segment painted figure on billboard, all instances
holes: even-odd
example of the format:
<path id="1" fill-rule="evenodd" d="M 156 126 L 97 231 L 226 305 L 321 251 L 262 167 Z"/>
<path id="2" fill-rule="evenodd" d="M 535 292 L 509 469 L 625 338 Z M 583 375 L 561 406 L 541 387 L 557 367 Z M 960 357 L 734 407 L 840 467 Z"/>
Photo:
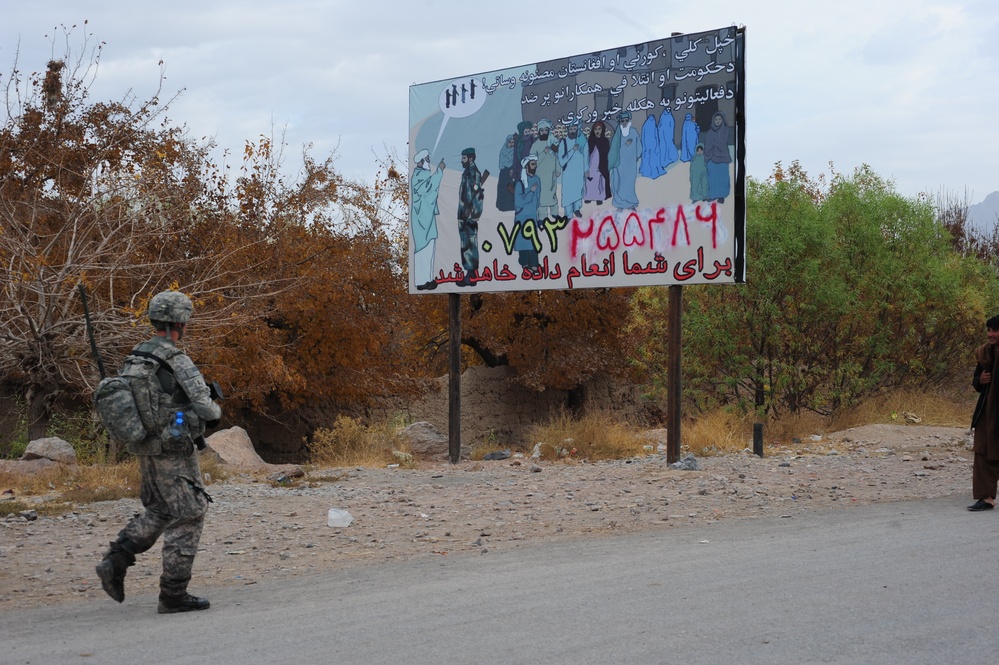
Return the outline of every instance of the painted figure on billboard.
<path id="1" fill-rule="evenodd" d="M 728 145 L 729 129 L 723 112 L 718 111 L 713 114 L 710 129 L 706 132 L 706 136 L 704 141 L 708 180 L 708 200 L 715 200 L 723 204 L 731 189 L 731 182 L 729 172 L 729 165 L 732 161 Z"/>
<path id="2" fill-rule="evenodd" d="M 551 135 L 552 123 L 546 119 L 541 119 L 537 125 L 538 136 L 533 145 L 532 153 L 537 157 L 536 173 L 540 181 L 539 199 L 537 216 L 538 220 L 548 218 L 554 219 L 558 213 L 557 185 L 561 170 L 556 153 L 555 137 Z"/>
<path id="3" fill-rule="evenodd" d="M 538 218 L 539 203 L 542 186 L 541 180 L 537 174 L 538 156 L 532 153 L 522 160 L 522 171 L 520 179 L 515 188 L 515 226 L 518 230 L 514 242 L 513 249 L 518 252 L 518 262 L 522 267 L 531 269 L 539 266 L 539 259 L 536 247 L 524 231 L 528 222 L 536 222 Z"/>
<path id="4" fill-rule="evenodd" d="M 611 172 L 612 199 L 614 206 L 620 210 L 636 210 L 639 204 L 636 188 L 636 183 L 642 151 L 642 145 L 638 130 L 631 125 L 631 112 L 623 111 L 617 115 L 619 126 L 612 139 L 609 154 L 609 165 Z"/>
<path id="5" fill-rule="evenodd" d="M 659 141 L 661 156 L 661 164 L 664 171 L 679 160 L 679 154 L 675 144 L 675 122 L 672 114 L 668 111 L 663 111 L 660 116 L 658 125 L 659 133 Z"/>
<path id="6" fill-rule="evenodd" d="M 563 214 L 567 217 L 582 218 L 581 209 L 583 200 L 585 176 L 588 163 L 587 152 L 587 140 L 579 131 L 579 123 L 574 119 L 566 124 L 566 135 L 558 144 L 558 152 L 562 174 L 561 178 Z"/>
<path id="7" fill-rule="evenodd" d="M 692 203 L 708 200 L 708 176 L 704 153 L 704 145 L 698 142 L 693 156 L 690 161 L 690 198 Z"/>
<path id="8" fill-rule="evenodd" d="M 601 121 L 593 122 L 588 139 L 588 165 L 583 202 L 588 203 L 592 201 L 602 204 L 610 195 L 610 177 L 608 163 L 610 148 L 610 143 L 606 135 L 606 125 Z"/>
<path id="9" fill-rule="evenodd" d="M 461 159 L 464 170 L 462 174 L 459 192 L 459 205 L 457 215 L 459 223 L 459 233 L 461 249 L 461 259 L 464 275 L 458 286 L 471 286 L 475 284 L 469 279 L 479 268 L 478 226 L 483 210 L 483 184 L 488 176 L 488 171 L 480 173 L 475 163 L 475 148 L 467 148 L 461 151 Z"/>
<path id="10" fill-rule="evenodd" d="M 643 177 L 654 179 L 664 174 L 665 170 L 662 165 L 661 152 L 659 144 L 659 138 L 658 123 L 654 114 L 648 114 L 641 131 L 642 145 L 642 151 L 640 172 Z"/>
<path id="11" fill-rule="evenodd" d="M 432 290 L 438 287 L 433 275 L 435 248 L 438 232 L 436 218 L 439 213 L 438 200 L 439 190 L 446 164 L 442 159 L 434 172 L 430 172 L 429 150 L 423 149 L 418 152 L 414 158 L 417 163 L 411 179 L 412 191 L 412 210 L 411 214 L 414 250 L 414 279 L 418 290 Z"/>
<path id="12" fill-rule="evenodd" d="M 533 133 L 533 123 L 527 120 L 518 123 L 515 147 L 513 179 L 515 183 L 521 176 L 523 160 L 533 151 L 534 134 Z"/>
<path id="13" fill-rule="evenodd" d="M 514 167 L 516 140 L 515 135 L 511 134 L 506 137 L 504 144 L 499 153 L 499 170 L 497 180 L 497 190 L 496 205 L 498 211 L 514 211 L 513 188 L 516 180 Z"/>
<path id="14" fill-rule="evenodd" d="M 687 113 L 684 120 L 681 131 L 681 144 L 680 157 L 681 161 L 688 162 L 693 159 L 699 140 L 700 128 L 695 122 L 691 113 Z"/>

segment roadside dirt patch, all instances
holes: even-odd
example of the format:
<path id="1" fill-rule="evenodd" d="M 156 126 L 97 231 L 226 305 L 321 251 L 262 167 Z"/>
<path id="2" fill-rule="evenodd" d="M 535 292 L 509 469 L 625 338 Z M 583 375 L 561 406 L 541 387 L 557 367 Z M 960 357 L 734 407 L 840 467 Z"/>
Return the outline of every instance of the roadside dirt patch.
<path id="1" fill-rule="evenodd" d="M 666 531 L 677 525 L 710 524 L 732 517 L 785 516 L 791 519 L 807 510 L 850 509 L 854 505 L 955 495 L 955 511 L 970 503 L 971 466 L 970 433 L 965 429 L 898 425 L 872 425 L 846 430 L 790 446 L 767 446 L 764 459 L 745 452 L 698 459 L 699 471 L 671 469 L 663 455 L 654 454 L 620 461 L 537 463 L 528 458 L 429 465 L 414 470 L 360 468 L 315 470 L 292 485 L 275 487 L 262 476 L 242 475 L 208 486 L 214 500 L 207 519 L 190 591 L 211 597 L 212 587 L 250 584 L 394 560 L 488 553 L 537 543 L 647 531 Z M 0 522 L 0 610 L 83 599 L 106 598 L 93 568 L 125 522 L 142 507 L 132 499 L 83 505 L 67 515 L 29 520 L 16 515 Z M 158 544 L 130 569 L 126 583 L 127 594 L 156 592 L 161 557 Z M 328 509 L 348 509 L 355 521 L 347 528 L 329 528 L 326 523 Z"/>

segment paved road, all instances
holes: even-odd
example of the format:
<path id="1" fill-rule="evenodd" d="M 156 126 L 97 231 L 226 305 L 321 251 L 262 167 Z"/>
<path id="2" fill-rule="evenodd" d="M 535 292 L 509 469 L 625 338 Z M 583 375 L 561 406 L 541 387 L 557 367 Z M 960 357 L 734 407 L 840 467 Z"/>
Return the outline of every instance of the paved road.
<path id="1" fill-rule="evenodd" d="M 789 518 L 733 519 L 659 533 L 459 555 L 359 568 L 335 575 L 213 591 L 209 612 L 157 616 L 154 596 L 129 597 L 122 606 L 105 599 L 0 614 L 0 663 L 135 665 L 171 664 L 224 665 L 267 663 L 435 663 L 616 663 L 749 664 L 806 663 L 949 664 L 992 662 L 999 648 L 999 512 L 968 513 L 965 497 L 865 506 Z"/>

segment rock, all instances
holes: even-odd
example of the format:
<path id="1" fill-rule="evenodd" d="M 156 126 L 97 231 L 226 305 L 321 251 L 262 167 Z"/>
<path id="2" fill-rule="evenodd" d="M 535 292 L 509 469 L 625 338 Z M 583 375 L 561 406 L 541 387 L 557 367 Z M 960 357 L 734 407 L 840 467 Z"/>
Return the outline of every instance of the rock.
<path id="1" fill-rule="evenodd" d="M 274 473 L 269 474 L 266 478 L 277 483 L 284 483 L 288 481 L 292 478 L 300 477 L 304 477 L 305 473 L 301 468 L 294 465 L 284 465 L 280 466 L 270 465 L 266 466 L 277 469 Z"/>
<path id="2" fill-rule="evenodd" d="M 217 431 L 207 438 L 208 448 L 217 453 L 222 461 L 228 465 L 252 469 L 266 469 L 266 464 L 257 454 L 247 433 L 243 428 L 237 426 L 228 429 Z"/>
<path id="3" fill-rule="evenodd" d="M 28 461 L 38 459 L 45 459 L 65 464 L 75 465 L 77 461 L 76 453 L 71 444 L 57 437 L 47 437 L 29 442 L 24 454 L 20 457 L 20 461 Z"/>
<path id="4" fill-rule="evenodd" d="M 498 460 L 507 459 L 511 457 L 511 450 L 507 449 L 502 451 L 495 451 L 484 455 L 483 460 Z"/>
<path id="5" fill-rule="evenodd" d="M 430 422 L 421 421 L 412 424 L 401 431 L 400 436 L 408 442 L 411 453 L 418 458 L 438 460 L 442 457 L 446 458 L 449 453 L 449 442 L 448 437 L 440 432 Z"/>
<path id="6" fill-rule="evenodd" d="M 255 451 L 247 433 L 243 428 L 233 427 L 228 429 L 217 431 L 207 438 L 207 449 L 201 453 L 206 454 L 210 450 L 217 454 L 221 461 L 226 465 L 257 471 L 269 471 L 276 476 L 283 475 L 287 478 L 304 476 L 304 471 L 296 465 L 274 465 L 264 462 Z"/>
<path id="7" fill-rule="evenodd" d="M 689 453 L 683 459 L 668 465 L 672 468 L 680 470 L 686 470 L 695 471 L 699 470 L 699 466 L 694 455 Z"/>

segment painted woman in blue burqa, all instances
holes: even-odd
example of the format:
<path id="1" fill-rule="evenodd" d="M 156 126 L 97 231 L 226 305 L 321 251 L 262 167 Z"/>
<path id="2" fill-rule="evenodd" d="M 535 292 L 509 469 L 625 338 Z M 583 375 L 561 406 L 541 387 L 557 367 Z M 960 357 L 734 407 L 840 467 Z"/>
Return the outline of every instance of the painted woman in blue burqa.
<path id="1" fill-rule="evenodd" d="M 678 161 L 679 155 L 675 143 L 675 122 L 669 110 L 663 110 L 658 121 L 659 136 L 660 162 L 664 171 L 667 171 L 671 165 Z"/>
<path id="2" fill-rule="evenodd" d="M 659 143 L 659 135 L 656 117 L 653 113 L 649 113 L 641 129 L 642 146 L 642 154 L 640 170 L 641 175 L 647 178 L 654 179 L 664 174 L 665 170 L 662 165 Z"/>
<path id="3" fill-rule="evenodd" d="M 516 181 L 514 164 L 516 136 L 512 134 L 507 136 L 499 155 L 499 171 L 497 189 L 496 206 L 499 211 L 514 211 L 514 185 Z"/>
<path id="4" fill-rule="evenodd" d="M 723 112 L 719 111 L 712 116 L 711 126 L 704 136 L 705 158 L 708 186 L 708 200 L 716 200 L 722 204 L 731 191 L 730 164 L 732 160 L 729 150 L 729 129 Z"/>

